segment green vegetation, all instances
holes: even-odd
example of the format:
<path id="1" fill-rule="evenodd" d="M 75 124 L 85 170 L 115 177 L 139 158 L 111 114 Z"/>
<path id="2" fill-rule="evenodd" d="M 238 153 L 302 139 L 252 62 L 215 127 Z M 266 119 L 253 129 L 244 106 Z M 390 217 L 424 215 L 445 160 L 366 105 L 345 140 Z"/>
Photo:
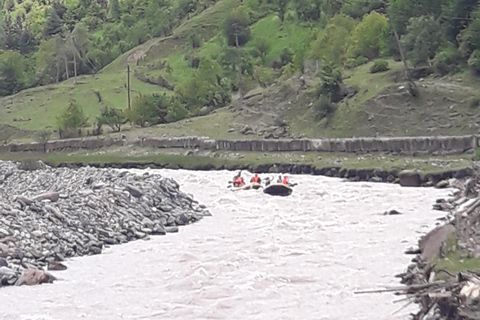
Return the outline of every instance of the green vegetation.
<path id="1" fill-rule="evenodd" d="M 241 98 L 253 89 L 263 88 L 306 74 L 321 87 L 313 96 L 318 100 L 307 107 L 295 105 L 296 110 L 287 110 L 285 115 L 313 119 L 307 123 L 291 123 L 288 133 L 301 133 L 306 135 L 351 136 L 350 128 L 360 128 L 350 120 L 356 118 L 362 121 L 373 117 L 358 115 L 368 100 L 392 88 L 392 74 L 400 74 L 395 81 L 403 81 L 401 74 L 404 65 L 393 60 L 399 58 L 399 49 L 393 34 L 397 32 L 409 64 L 445 75 L 461 72 L 474 83 L 480 73 L 480 11 L 475 0 L 426 1 L 402 0 L 379 1 L 375 0 L 274 0 L 184 0 L 164 1 L 150 0 L 96 1 L 86 0 L 34 1 L 0 0 L 0 97 L 0 116 L 2 123 L 14 126 L 20 130 L 55 130 L 59 127 L 56 119 L 74 99 L 94 125 L 89 134 L 99 134 L 107 127 L 116 132 L 128 121 L 137 126 L 146 127 L 179 121 L 185 118 L 202 116 L 235 102 L 238 93 Z M 420 107 L 433 96 L 429 88 L 416 90 L 419 95 L 411 104 Z M 130 80 L 132 109 L 127 111 L 127 63 L 131 67 Z M 460 127 L 450 132 L 463 132 Z M 376 74 L 365 75 L 365 70 Z M 403 106 L 405 100 L 396 102 Z M 379 129 L 372 128 L 368 134 Z"/>
<path id="2" fill-rule="evenodd" d="M 470 255 L 460 250 L 457 245 L 458 239 L 456 235 L 450 235 L 447 239 L 445 243 L 443 257 L 439 258 L 435 258 L 428 263 L 431 265 L 435 264 L 435 269 L 438 273 L 439 270 L 446 270 L 449 272 L 454 274 L 460 272 L 469 270 L 474 271 L 480 270 L 480 259 L 474 258 Z M 438 277 L 442 278 L 446 274 L 439 273 Z"/>
<path id="3" fill-rule="evenodd" d="M 370 68 L 370 73 L 374 73 L 383 72 L 389 70 L 389 65 L 388 61 L 384 60 L 376 60 L 372 66 Z"/>
<path id="4" fill-rule="evenodd" d="M 352 169 L 370 169 L 375 168 L 383 170 L 389 170 L 418 169 L 422 174 L 435 173 L 447 170 L 458 170 L 471 166 L 471 156 L 413 157 L 408 157 L 376 155 L 358 155 L 338 153 L 298 152 L 238 152 L 216 151 L 203 151 L 186 156 L 184 149 L 158 149 L 127 146 L 128 147 L 115 147 L 99 150 L 81 150 L 73 152 L 61 152 L 53 154 L 37 153 L 25 153 L 21 152 L 0 154 L 0 159 L 4 160 L 21 161 L 28 159 L 41 160 L 54 165 L 63 162 L 80 162 L 85 164 L 92 163 L 117 163 L 134 162 L 179 165 L 185 168 L 193 168 L 193 166 L 211 164 L 216 166 L 243 165 L 255 167 L 264 164 L 309 164 L 319 168 L 328 167 L 338 167 Z"/>

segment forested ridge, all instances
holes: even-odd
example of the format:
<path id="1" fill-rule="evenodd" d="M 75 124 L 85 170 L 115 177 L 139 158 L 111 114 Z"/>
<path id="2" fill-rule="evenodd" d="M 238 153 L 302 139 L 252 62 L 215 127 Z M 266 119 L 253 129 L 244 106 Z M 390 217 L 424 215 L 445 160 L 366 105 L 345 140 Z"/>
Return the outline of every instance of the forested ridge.
<path id="1" fill-rule="evenodd" d="M 10 95 L 27 88 L 59 82 L 83 74 L 94 74 L 125 52 L 155 37 L 168 37 L 183 23 L 202 17 L 202 13 L 223 3 L 229 3 L 232 9 L 221 16 L 221 24 L 212 23 L 189 29 L 180 37 L 181 45 L 175 49 L 181 58 L 175 60 L 175 51 L 169 58 L 149 59 L 137 62 L 136 76 L 143 81 L 161 84 L 157 95 L 134 95 L 133 110 L 125 116 L 111 106 L 104 109 L 98 120 L 106 124 L 122 122 L 126 118 L 141 126 L 174 121 L 187 117 L 205 113 L 230 103 L 232 92 L 238 91 L 241 97 L 252 83 L 265 87 L 277 79 L 286 79 L 297 73 L 303 73 L 308 61 L 316 63 L 321 84 L 316 90 L 319 118 L 333 111 L 332 104 L 342 99 L 342 73 L 345 68 L 353 68 L 373 60 L 377 61 L 371 71 L 378 72 L 388 69 L 388 59 L 400 60 L 399 48 L 403 48 L 407 60 L 411 67 L 427 66 L 440 75 L 453 74 L 467 69 L 474 75 L 480 74 L 480 6 L 476 0 L 212 0 L 68 0 L 62 1 L 0 0 L 0 95 Z M 73 100 L 70 105 L 70 113 L 79 113 L 73 127 L 85 124 L 80 108 Z M 395 39 L 395 32 L 400 42 L 400 47 Z M 180 60 L 186 65 L 179 69 Z"/>

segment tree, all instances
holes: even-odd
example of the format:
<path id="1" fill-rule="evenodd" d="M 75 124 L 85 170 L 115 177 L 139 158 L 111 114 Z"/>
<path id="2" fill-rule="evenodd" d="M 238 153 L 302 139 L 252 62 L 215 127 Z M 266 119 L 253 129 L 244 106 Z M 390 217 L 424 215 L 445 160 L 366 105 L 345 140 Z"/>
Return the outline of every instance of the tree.
<path id="1" fill-rule="evenodd" d="M 26 60 L 20 53 L 13 51 L 8 50 L 1 54 L 0 55 L 0 96 L 10 95 L 16 93 L 25 87 L 26 77 L 25 75 L 26 71 Z"/>
<path id="2" fill-rule="evenodd" d="M 351 18 L 360 20 L 366 14 L 370 13 L 371 11 L 384 12 L 386 11 L 386 2 L 379 0 L 353 0 L 344 3 L 340 11 L 341 13 L 351 17 Z"/>
<path id="3" fill-rule="evenodd" d="M 61 131 L 67 131 L 71 130 L 80 129 L 86 125 L 88 120 L 84 113 L 83 109 L 76 101 L 72 99 L 68 107 L 63 111 L 61 115 L 57 117 L 58 126 Z"/>
<path id="4" fill-rule="evenodd" d="M 97 123 L 100 130 L 103 125 L 107 125 L 111 127 L 113 131 L 119 132 L 121 129 L 121 125 L 125 123 L 126 118 L 122 110 L 114 108 L 113 108 L 106 107 L 101 110 L 101 114 L 97 117 Z"/>
<path id="5" fill-rule="evenodd" d="M 319 78 L 320 76 L 321 82 L 317 89 L 317 96 L 319 97 L 322 95 L 330 98 L 331 101 L 336 102 L 342 100 L 341 91 L 343 83 L 343 78 L 340 70 L 331 63 L 324 63 L 320 71 Z"/>
<path id="6" fill-rule="evenodd" d="M 260 59 L 263 65 L 266 61 L 266 57 L 271 47 L 269 43 L 263 38 L 257 38 L 252 41 L 253 49 L 253 56 L 256 57 L 260 58 Z"/>
<path id="7" fill-rule="evenodd" d="M 349 40 L 347 52 L 347 56 L 354 58 L 361 56 L 367 57 L 369 59 L 376 58 L 379 54 L 385 40 L 389 33 L 390 27 L 387 18 L 383 15 L 379 14 L 375 12 L 371 12 L 369 15 L 365 15 L 361 22 L 356 26 Z"/>
<path id="8" fill-rule="evenodd" d="M 245 14 L 241 11 L 238 10 L 226 18 L 224 31 L 227 41 L 228 46 L 233 46 L 236 48 L 237 58 L 237 63 L 236 63 L 238 78 L 238 84 L 240 100 L 243 102 L 244 97 L 241 64 L 240 60 L 241 58 L 240 47 L 242 47 L 249 41 L 250 37 L 250 31 L 247 18 Z"/>
<path id="9" fill-rule="evenodd" d="M 59 51 L 59 42 L 56 37 L 45 41 L 41 42 L 37 52 L 35 54 L 35 68 L 37 75 L 37 80 L 38 84 L 43 85 L 50 83 L 54 81 L 58 75 L 59 71 L 59 57 L 57 56 Z"/>
<path id="10" fill-rule="evenodd" d="M 347 48 L 347 43 L 344 39 L 348 39 L 357 24 L 357 22 L 351 18 L 342 14 L 338 14 L 331 18 L 323 30 L 319 32 L 319 34 L 316 40 L 312 45 L 312 49 L 310 56 L 318 60 L 323 60 L 338 65 L 342 64 L 344 61 Z"/>
<path id="11" fill-rule="evenodd" d="M 165 122 L 165 117 L 167 113 L 168 102 L 166 96 L 152 95 L 139 95 L 134 98 L 131 109 L 127 110 L 126 116 L 129 121 L 143 127 L 156 124 Z"/>
<path id="12" fill-rule="evenodd" d="M 117 0 L 110 0 L 109 5 L 109 18 L 114 22 L 116 22 L 120 20 L 121 14 L 120 10 L 119 1 Z"/>
<path id="13" fill-rule="evenodd" d="M 298 20 L 303 21 L 319 21 L 321 17 L 321 10 L 322 0 L 308 0 L 310 1 L 302 0 L 295 0 L 293 1 Z"/>
<path id="14" fill-rule="evenodd" d="M 64 13 L 66 10 L 66 8 L 61 6 L 62 5 L 52 5 L 52 9 L 50 13 L 50 15 L 44 30 L 44 36 L 47 40 L 48 39 L 57 34 L 62 33 L 63 27 L 63 21 L 61 17 Z M 62 9 L 65 8 L 65 11 Z M 54 4 L 56 3 L 55 1 Z"/>
<path id="15" fill-rule="evenodd" d="M 444 43 L 444 33 L 439 23 L 431 16 L 424 16 L 416 18 L 411 18 L 407 27 L 407 34 L 403 37 L 402 42 L 406 51 L 407 56 L 415 66 L 427 63 L 427 61 L 433 59 L 438 49 Z"/>
<path id="16" fill-rule="evenodd" d="M 430 15 L 434 17 L 434 19 L 438 18 L 442 12 L 442 4 L 443 0 L 388 0 L 389 4 L 388 9 L 388 16 L 390 17 L 391 21 L 399 36 L 404 35 L 406 31 L 406 27 L 410 18 L 423 16 L 424 15 Z"/>
<path id="17" fill-rule="evenodd" d="M 444 11 L 445 20 L 446 34 L 450 42 L 457 44 L 458 38 L 457 37 L 461 30 L 465 28 L 469 21 L 469 17 L 474 9 L 477 8 L 478 0 L 457 0 L 453 1 L 450 1 L 449 5 L 446 5 Z M 472 24 L 478 20 L 478 14 L 476 17 L 474 13 Z"/>
<path id="18" fill-rule="evenodd" d="M 26 55 L 33 51 L 36 47 L 38 43 L 34 37 L 31 31 L 24 26 L 24 22 L 20 16 L 17 16 L 16 22 L 14 23 L 8 14 L 0 26 L 0 47 L 6 50 L 14 50 L 19 51 L 22 55 Z"/>
<path id="19" fill-rule="evenodd" d="M 250 38 L 250 34 L 249 23 L 247 16 L 241 10 L 237 10 L 230 15 L 225 19 L 224 33 L 226 37 L 228 46 L 242 47 L 248 42 Z"/>
<path id="20" fill-rule="evenodd" d="M 178 87 L 176 91 L 180 98 L 182 103 L 184 103 L 189 111 L 194 114 L 203 106 L 221 107 L 230 101 L 230 89 L 232 85 L 222 77 L 222 69 L 220 65 L 217 61 L 208 59 L 201 59 L 198 70 L 195 70 L 193 76 L 186 82 L 182 85 Z M 237 65 L 237 69 L 241 69 L 241 65 Z"/>
<path id="21" fill-rule="evenodd" d="M 172 99 L 172 103 L 169 105 L 166 118 L 164 119 L 168 122 L 175 122 L 179 120 L 183 119 L 188 116 L 188 111 L 183 103 L 177 99 Z"/>
<path id="22" fill-rule="evenodd" d="M 279 17 L 282 23 L 283 23 L 288 4 L 289 4 L 290 0 L 275 0 L 275 5 L 276 3 L 278 17 Z"/>
<path id="23" fill-rule="evenodd" d="M 475 50 L 480 49 L 480 9 L 477 9 L 472 15 L 472 21 L 465 29 L 460 32 L 458 38 L 460 42 L 459 50 L 460 54 L 465 58 L 463 59 L 468 59 Z"/>

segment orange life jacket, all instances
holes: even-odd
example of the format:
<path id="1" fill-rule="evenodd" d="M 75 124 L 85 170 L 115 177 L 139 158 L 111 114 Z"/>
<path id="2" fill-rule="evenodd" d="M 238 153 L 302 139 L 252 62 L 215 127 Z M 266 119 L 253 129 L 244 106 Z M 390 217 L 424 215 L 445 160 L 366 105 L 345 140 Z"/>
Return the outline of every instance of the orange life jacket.
<path id="1" fill-rule="evenodd" d="M 284 177 L 283 182 L 284 185 L 288 185 L 288 178 L 286 177 Z"/>
<path id="2" fill-rule="evenodd" d="M 234 177 L 234 181 L 233 182 L 235 187 L 239 187 L 242 181 L 241 177 Z"/>
<path id="3" fill-rule="evenodd" d="M 251 179 L 251 182 L 258 183 L 260 179 L 259 178 L 257 175 Z"/>

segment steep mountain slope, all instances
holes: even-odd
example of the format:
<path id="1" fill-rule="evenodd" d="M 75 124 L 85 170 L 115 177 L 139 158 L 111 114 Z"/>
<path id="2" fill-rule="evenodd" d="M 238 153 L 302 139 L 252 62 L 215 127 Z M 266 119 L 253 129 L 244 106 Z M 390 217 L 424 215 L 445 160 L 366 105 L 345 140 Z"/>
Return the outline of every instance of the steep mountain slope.
<path id="1" fill-rule="evenodd" d="M 419 97 L 412 97 L 405 92 L 401 72 L 403 64 L 389 59 L 390 70 L 373 74 L 369 72 L 373 62 L 343 71 L 344 84 L 351 91 L 347 98 L 337 103 L 335 112 L 322 119 L 318 118 L 316 108 L 318 97 L 315 93 L 320 82 L 318 64 L 313 59 L 305 59 L 305 74 L 301 75 L 293 66 L 295 60 L 279 69 L 277 65 L 286 48 L 295 52 L 294 59 L 300 57 L 299 48 L 329 34 L 318 34 L 320 27 L 313 24 L 300 24 L 287 13 L 283 22 L 275 12 L 259 13 L 249 11 L 251 15 L 251 40 L 243 50 L 248 53 L 256 49 L 260 40 L 265 41 L 266 50 L 260 63 L 256 63 L 251 73 L 245 71 L 244 80 L 247 91 L 244 103 L 239 103 L 236 91 L 232 96 L 230 107 L 218 109 L 207 115 L 142 129 L 123 126 L 132 136 L 145 135 L 206 135 L 214 137 L 243 137 L 251 135 L 266 137 L 295 136 L 322 137 L 343 137 L 371 135 L 426 135 L 475 133 L 477 129 L 476 91 L 478 87 L 473 77 L 466 73 L 442 78 L 427 76 L 417 81 Z M 140 94 L 159 94 L 172 95 L 176 88 L 187 85 L 197 71 L 192 64 L 197 58 L 220 62 L 229 52 L 223 34 L 223 26 L 226 16 L 244 4 L 242 0 L 222 0 L 197 15 L 189 17 L 168 37 L 154 38 L 122 55 L 98 73 L 67 80 L 61 83 L 21 91 L 16 95 L 0 98 L 0 123 L 5 127 L 0 132 L 1 140 L 30 139 L 40 130 L 57 128 L 57 117 L 73 98 L 83 107 L 92 127 L 100 111 L 104 106 L 127 109 L 127 65 L 130 65 L 131 99 Z M 241 60 L 247 71 L 251 62 Z M 449 80 L 460 78 L 463 82 Z"/>

